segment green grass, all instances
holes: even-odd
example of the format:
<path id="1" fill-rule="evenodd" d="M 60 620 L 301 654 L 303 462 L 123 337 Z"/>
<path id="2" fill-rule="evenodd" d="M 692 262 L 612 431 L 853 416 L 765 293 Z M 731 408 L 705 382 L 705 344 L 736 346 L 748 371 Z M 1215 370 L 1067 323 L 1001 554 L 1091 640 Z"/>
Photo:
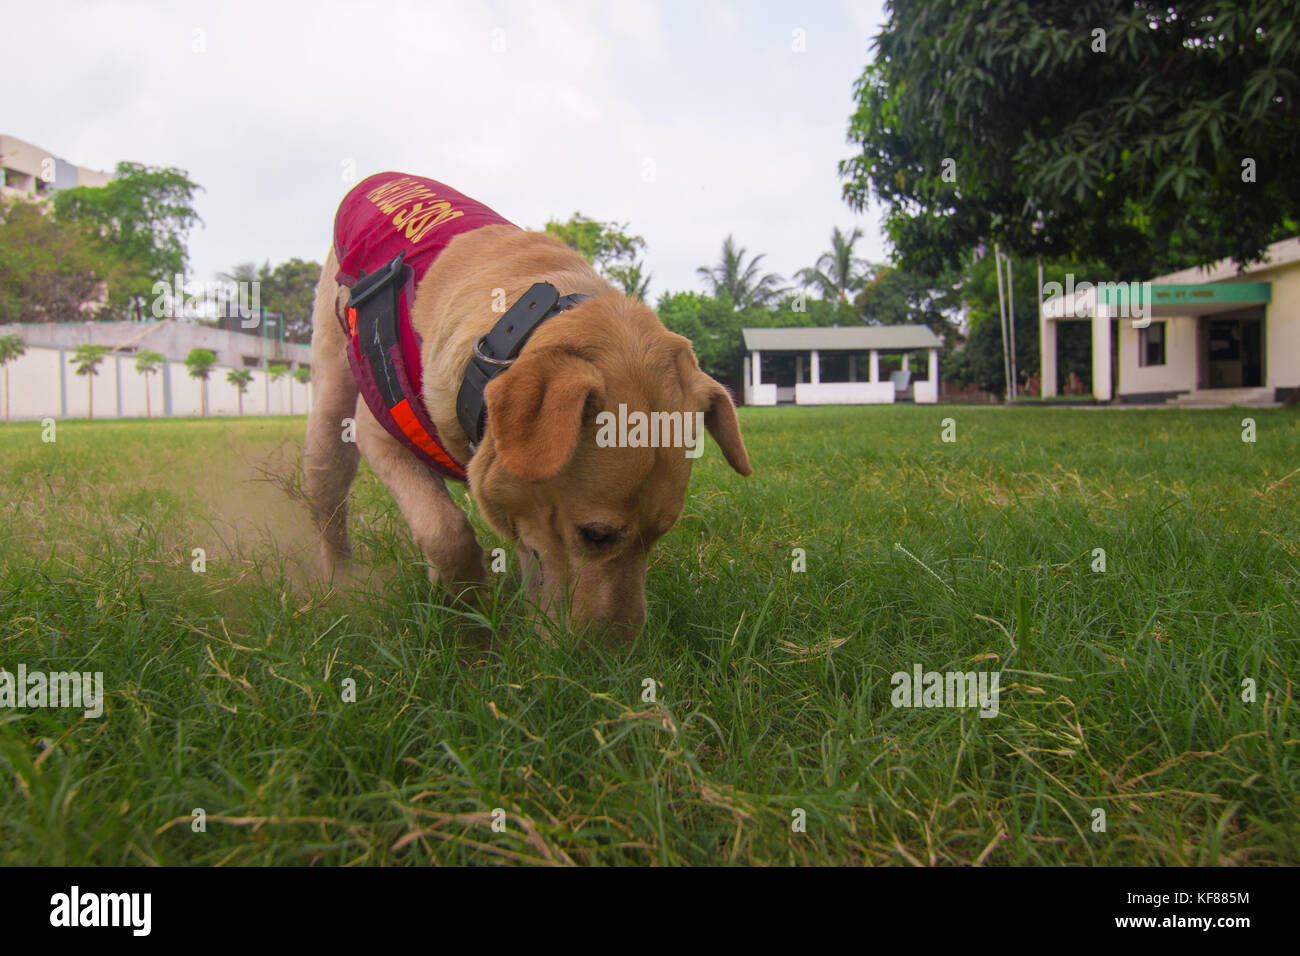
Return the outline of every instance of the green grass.
<path id="1" fill-rule="evenodd" d="M 364 468 L 353 495 L 360 559 L 379 570 L 356 592 L 323 596 L 304 577 L 311 530 L 297 503 L 259 474 L 294 462 L 302 419 L 60 423 L 56 444 L 42 444 L 36 423 L 0 427 L 0 668 L 103 671 L 107 706 L 100 720 L 69 710 L 0 709 L 0 862 L 11 864 L 837 863 L 1248 864 L 1300 862 L 1300 751 L 1291 677 L 1300 673 L 1300 417 L 1290 410 L 1134 411 L 943 407 L 747 409 L 740 416 L 757 474 L 735 477 L 712 444 L 696 467 L 683 520 L 658 548 L 650 570 L 648 630 L 631 654 L 545 645 L 526 626 L 517 573 L 498 578 L 495 649 L 483 653 L 457 638 L 466 623 L 432 591 L 392 499 Z M 1000 714 L 891 707 L 891 673 L 925 670 L 1001 670 Z M 939 441 L 943 417 L 956 419 L 957 443 Z M 1244 415 L 1258 422 L 1258 442 L 1241 442 Z M 206 548 L 207 572 L 191 572 L 192 548 Z M 791 572 L 793 548 L 806 549 L 807 572 Z M 206 833 L 191 829 L 194 808 L 207 812 Z M 1092 571 L 1094 548 L 1106 550 L 1106 573 Z M 656 702 L 641 699 L 645 679 L 659 682 Z M 356 703 L 342 702 L 344 679 L 356 681 Z M 795 808 L 806 811 L 806 833 L 791 829 Z M 1243 678 L 1255 681 L 1255 701 L 1243 701 Z"/>

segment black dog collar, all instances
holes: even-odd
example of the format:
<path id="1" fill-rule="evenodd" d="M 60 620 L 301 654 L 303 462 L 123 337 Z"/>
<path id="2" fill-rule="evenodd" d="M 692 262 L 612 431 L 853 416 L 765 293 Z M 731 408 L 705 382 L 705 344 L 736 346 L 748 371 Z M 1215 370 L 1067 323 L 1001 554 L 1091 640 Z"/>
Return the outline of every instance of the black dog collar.
<path id="1" fill-rule="evenodd" d="M 576 293 L 560 297 L 554 286 L 544 281 L 531 286 L 487 333 L 476 341 L 457 398 L 458 419 L 468 439 L 471 452 L 476 452 L 486 426 L 486 411 L 484 391 L 488 383 L 512 365 L 529 336 L 546 319 L 572 308 L 590 297 Z"/>

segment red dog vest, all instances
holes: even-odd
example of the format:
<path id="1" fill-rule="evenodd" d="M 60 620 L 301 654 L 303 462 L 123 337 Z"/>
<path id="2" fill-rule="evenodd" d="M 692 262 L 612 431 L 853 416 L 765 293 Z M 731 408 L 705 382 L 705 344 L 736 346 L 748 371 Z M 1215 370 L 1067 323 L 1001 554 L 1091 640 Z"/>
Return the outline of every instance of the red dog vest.
<path id="1" fill-rule="evenodd" d="M 420 340 L 411 325 L 409 312 L 417 284 L 454 236 L 488 225 L 513 225 L 489 208 L 434 180 L 389 172 L 371 176 L 352 189 L 340 203 L 334 222 L 334 251 L 340 266 L 336 276 L 340 285 L 352 289 L 362 277 L 382 269 L 403 252 L 406 267 L 399 294 L 395 330 L 358 329 L 357 310 L 350 306 L 340 319 L 349 338 L 348 355 L 352 373 L 370 410 L 392 435 L 435 472 L 464 482 L 466 470 L 443 446 L 423 404 Z"/>

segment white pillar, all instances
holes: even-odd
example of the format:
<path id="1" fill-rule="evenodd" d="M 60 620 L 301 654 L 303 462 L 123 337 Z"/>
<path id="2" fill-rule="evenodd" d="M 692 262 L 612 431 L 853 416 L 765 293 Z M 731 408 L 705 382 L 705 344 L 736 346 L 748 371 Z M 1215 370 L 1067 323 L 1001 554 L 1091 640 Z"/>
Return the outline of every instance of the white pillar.
<path id="1" fill-rule="evenodd" d="M 1098 303 L 1091 321 L 1092 325 L 1092 361 L 1093 395 L 1099 401 L 1109 402 L 1112 398 L 1111 357 L 1111 326 L 1108 306 Z"/>
<path id="2" fill-rule="evenodd" d="M 848 358 L 849 382 L 857 382 L 857 369 L 856 362 L 857 356 L 851 353 Z"/>
<path id="3" fill-rule="evenodd" d="M 928 381 L 933 383 L 936 399 L 938 398 L 939 392 L 938 351 L 936 348 L 930 348 L 928 354 Z"/>
<path id="4" fill-rule="evenodd" d="M 753 383 L 755 387 L 761 384 L 761 353 L 757 350 L 752 353 L 753 375 Z"/>
<path id="5" fill-rule="evenodd" d="M 803 359 L 802 355 L 796 355 L 796 383 L 802 383 L 803 379 Z"/>
<path id="6" fill-rule="evenodd" d="M 1040 369 L 1041 395 L 1045 398 L 1058 395 L 1057 349 L 1057 321 L 1041 318 L 1040 323 Z"/>
<path id="7" fill-rule="evenodd" d="M 907 372 L 910 368 L 910 353 L 904 352 L 901 359 L 901 369 Z"/>
<path id="8" fill-rule="evenodd" d="M 1037 260 L 1038 280 L 1038 302 L 1040 333 L 1040 396 L 1044 398 L 1057 396 L 1058 392 L 1057 351 L 1056 345 L 1057 333 L 1057 322 L 1049 320 L 1043 307 L 1044 271 L 1041 256 Z"/>
<path id="9" fill-rule="evenodd" d="M 820 384 L 820 377 L 819 354 L 818 350 L 811 350 L 811 384 Z"/>
<path id="10" fill-rule="evenodd" d="M 869 383 L 877 383 L 879 379 L 878 351 L 873 349 L 869 353 Z"/>

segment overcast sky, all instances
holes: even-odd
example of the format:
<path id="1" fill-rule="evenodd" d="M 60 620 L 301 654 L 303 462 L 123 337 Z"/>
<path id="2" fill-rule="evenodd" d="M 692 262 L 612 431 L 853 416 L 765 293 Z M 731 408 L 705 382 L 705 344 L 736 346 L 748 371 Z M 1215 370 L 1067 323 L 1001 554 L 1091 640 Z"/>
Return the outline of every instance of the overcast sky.
<path id="1" fill-rule="evenodd" d="M 537 2 L 372 4 L 278 3 L 25 3 L 6 7 L 5 79 L 0 91 L 0 132 L 17 136 L 76 164 L 110 171 L 119 160 L 182 168 L 203 188 L 196 203 L 203 222 L 189 237 L 193 278 L 207 279 L 239 262 L 324 257 L 337 204 L 352 183 L 376 171 L 401 170 L 441 180 L 527 228 L 575 213 L 624 223 L 646 239 L 652 301 L 666 290 L 702 289 L 695 268 L 714 263 L 727 233 L 787 278 L 829 248 L 832 226 L 864 229 L 859 255 L 879 262 L 887 255 L 876 210 L 856 215 L 843 203 L 836 163 L 852 151 L 846 140 L 853 90 L 883 16 L 879 0 L 805 2 L 688 0 L 553 3 Z M 795 52 L 795 30 L 802 30 L 805 52 Z"/>

